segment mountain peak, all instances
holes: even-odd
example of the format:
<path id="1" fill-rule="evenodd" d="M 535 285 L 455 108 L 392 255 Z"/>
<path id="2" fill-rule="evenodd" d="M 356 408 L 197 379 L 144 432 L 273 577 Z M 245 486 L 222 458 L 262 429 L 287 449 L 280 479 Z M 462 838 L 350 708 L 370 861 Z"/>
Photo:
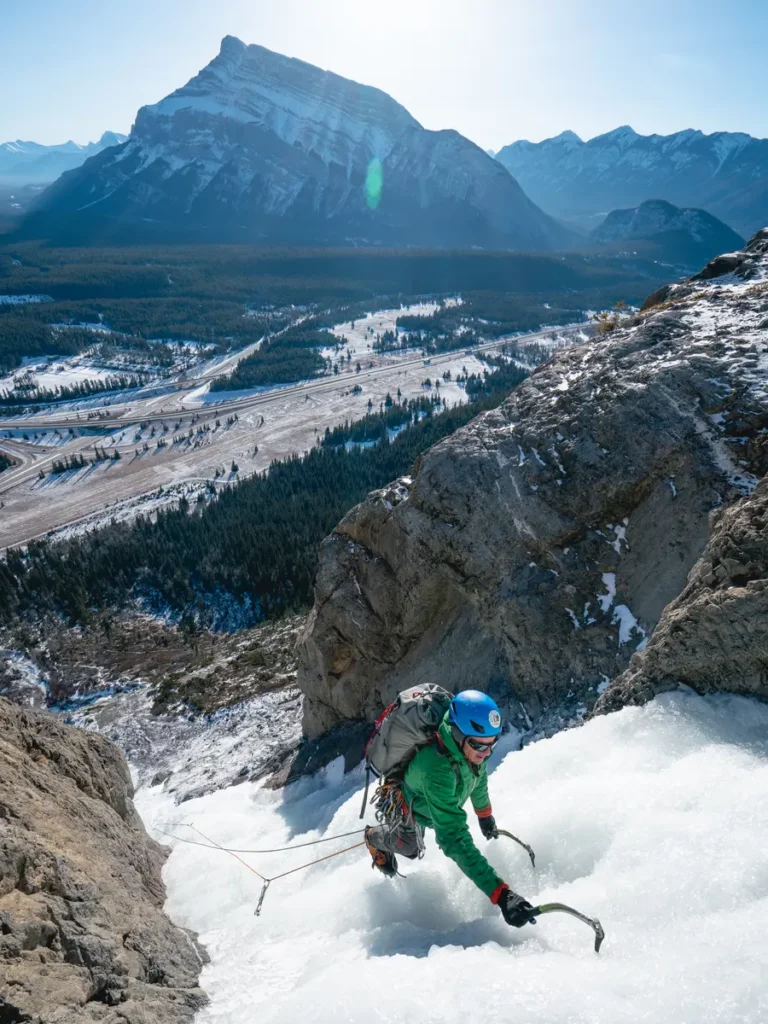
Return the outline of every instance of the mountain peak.
<path id="1" fill-rule="evenodd" d="M 530 198 L 547 212 L 590 232 L 611 210 L 635 208 L 647 200 L 662 197 L 681 208 L 698 208 L 707 210 L 746 237 L 768 222 L 768 141 L 737 132 L 706 133 L 690 127 L 670 134 L 639 134 L 627 123 L 594 137 L 581 146 L 569 139 L 569 133 L 538 143 L 514 142 L 500 149 L 496 157 L 518 181 Z"/>
<path id="2" fill-rule="evenodd" d="M 570 130 L 564 130 L 559 134 L 550 139 L 551 142 L 560 142 L 564 143 L 569 142 L 583 144 L 583 140 L 574 132 Z"/>
<path id="3" fill-rule="evenodd" d="M 231 35 L 227 35 L 223 37 L 220 48 L 220 54 L 241 54 L 247 50 L 247 45 L 237 37 Z"/>
<path id="4" fill-rule="evenodd" d="M 611 131 L 595 137 L 591 141 L 595 141 L 599 139 L 609 140 L 617 142 L 624 142 L 629 143 L 640 137 L 629 125 L 622 125 Z"/>
<path id="5" fill-rule="evenodd" d="M 105 131 L 100 138 L 97 143 L 90 143 L 91 147 L 95 145 L 101 148 L 105 148 L 109 146 L 113 146 L 121 144 L 127 141 L 127 136 L 121 133 L 110 131 Z"/>
<path id="6" fill-rule="evenodd" d="M 89 238 L 116 224 L 119 237 L 211 241 L 277 241 L 306 244 L 349 242 L 516 248 L 548 248 L 568 243 L 571 234 L 533 205 L 505 169 L 455 130 L 427 131 L 389 94 L 255 44 L 247 45 L 232 35 L 223 37 L 220 52 L 187 83 L 153 105 L 140 108 L 128 144 L 109 149 L 50 190 L 21 230 L 46 233 L 53 222 L 65 237 Z M 364 185 L 373 160 L 379 161 L 384 183 L 381 203 L 371 204 Z"/>

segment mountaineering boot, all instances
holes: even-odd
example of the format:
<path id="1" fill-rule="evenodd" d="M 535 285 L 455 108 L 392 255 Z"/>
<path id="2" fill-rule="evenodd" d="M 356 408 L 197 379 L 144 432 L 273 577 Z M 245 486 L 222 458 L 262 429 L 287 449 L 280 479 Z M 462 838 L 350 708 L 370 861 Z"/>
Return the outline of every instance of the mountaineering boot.
<path id="1" fill-rule="evenodd" d="M 391 853 L 379 850 L 369 841 L 369 834 L 372 830 L 372 826 L 367 826 L 364 833 L 364 838 L 366 846 L 372 857 L 372 868 L 376 868 L 389 878 L 394 878 L 398 874 L 397 867 L 397 861 L 395 855 Z"/>

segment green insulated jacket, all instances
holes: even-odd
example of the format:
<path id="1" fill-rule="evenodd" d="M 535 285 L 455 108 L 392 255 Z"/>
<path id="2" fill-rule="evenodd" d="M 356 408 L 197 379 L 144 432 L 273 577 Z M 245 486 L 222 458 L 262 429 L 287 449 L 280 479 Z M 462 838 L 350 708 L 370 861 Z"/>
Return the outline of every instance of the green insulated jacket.
<path id="1" fill-rule="evenodd" d="M 465 759 L 453 738 L 446 714 L 438 730 L 438 741 L 419 750 L 407 767 L 402 790 L 416 820 L 421 826 L 434 828 L 437 844 L 484 893 L 496 902 L 503 881 L 476 847 L 469 830 L 466 814 L 462 808 L 469 797 L 476 813 L 483 817 L 491 814 L 485 763 L 475 768 Z"/>

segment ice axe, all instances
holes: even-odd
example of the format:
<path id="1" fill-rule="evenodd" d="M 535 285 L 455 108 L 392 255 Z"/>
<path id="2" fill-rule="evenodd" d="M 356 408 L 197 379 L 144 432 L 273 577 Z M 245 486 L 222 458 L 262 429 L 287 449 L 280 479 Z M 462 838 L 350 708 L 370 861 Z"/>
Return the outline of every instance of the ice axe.
<path id="1" fill-rule="evenodd" d="M 525 849 L 529 856 L 533 867 L 535 868 L 535 854 L 531 846 L 524 842 L 509 831 L 502 829 L 497 829 L 496 831 L 498 835 L 502 835 L 508 837 Z"/>
<path id="2" fill-rule="evenodd" d="M 561 903 L 549 903 L 533 908 L 532 916 L 537 917 L 543 914 L 554 912 L 564 912 L 576 918 L 586 924 L 593 930 L 595 937 L 595 952 L 599 952 L 605 933 L 599 920 L 595 918 L 590 918 L 571 907 Z M 503 829 L 497 829 L 498 835 L 503 835 L 511 839 L 527 851 L 533 867 L 535 868 L 535 853 L 530 846 L 508 831 Z"/>
<path id="3" fill-rule="evenodd" d="M 543 914 L 554 912 L 564 912 L 576 918 L 586 924 L 593 930 L 595 937 L 594 948 L 596 953 L 599 953 L 600 947 L 605 937 L 605 933 L 599 920 L 595 918 L 590 918 L 576 910 L 564 904 L 555 902 L 556 903 L 543 904 L 533 908 L 532 916 L 537 917 Z"/>

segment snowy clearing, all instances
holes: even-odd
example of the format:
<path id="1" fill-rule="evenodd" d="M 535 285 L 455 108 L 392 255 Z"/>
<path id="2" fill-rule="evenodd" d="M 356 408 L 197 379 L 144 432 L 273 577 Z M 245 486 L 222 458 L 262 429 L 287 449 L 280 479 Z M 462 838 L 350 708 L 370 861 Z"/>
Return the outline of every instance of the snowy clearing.
<path id="1" fill-rule="evenodd" d="M 25 294 L 21 295 L 0 295 L 0 305 L 19 305 L 41 303 L 54 301 L 51 296 L 43 294 Z"/>
<path id="2" fill-rule="evenodd" d="M 753 1024 L 768 1019 L 766 915 L 768 911 L 768 809 L 768 707 L 746 698 L 678 692 L 591 722 L 507 755 L 492 774 L 490 786 L 497 821 L 532 844 L 538 858 L 535 872 L 522 851 L 502 839 L 486 844 L 473 822 L 473 835 L 502 875 L 534 903 L 558 899 L 601 919 L 607 936 L 600 956 L 593 953 L 591 932 L 574 919 L 554 914 L 520 930 L 509 928 L 489 902 L 436 847 L 429 833 L 425 860 L 401 865 L 406 878 L 390 882 L 371 870 L 369 856 L 360 849 L 272 883 L 259 918 L 254 916 L 261 881 L 228 854 L 175 842 L 164 872 L 168 893 L 167 911 L 179 923 L 199 931 L 212 959 L 200 979 L 212 1002 L 196 1017 L 197 1024 L 250 1024 L 254 1022 L 451 1024 L 475 1019 L 528 1024 Z M 191 821 L 215 842 L 240 848 L 273 847 L 358 829 L 361 772 L 344 776 L 336 762 L 319 775 L 276 793 L 251 782 L 177 806 L 159 787 L 139 790 L 136 802 L 146 824 Z M 243 858 L 268 877 L 313 859 L 311 850 Z M 354 837 L 317 848 L 315 858 L 356 841 Z"/>
<path id="3" fill-rule="evenodd" d="M 49 362 L 43 360 L 35 365 L 29 365 L 22 370 L 18 369 L 4 378 L 0 379 L 0 392 L 5 390 L 13 391 L 15 379 L 27 381 L 31 387 L 47 391 L 53 391 L 58 387 L 68 387 L 88 381 L 102 381 L 115 375 L 116 370 L 108 370 L 94 365 L 86 356 Z"/>
<path id="4" fill-rule="evenodd" d="M 330 333 L 345 343 L 345 351 L 349 350 L 353 358 L 371 357 L 373 343 L 377 334 L 383 334 L 387 331 L 401 333 L 396 325 L 397 318 L 406 315 L 430 316 L 440 308 L 441 302 L 423 302 L 369 313 L 352 321 L 345 321 L 329 329 Z M 320 349 L 320 355 L 324 358 L 334 358 L 338 355 L 333 348 Z M 444 300 L 442 304 L 447 307 L 461 305 L 461 299 L 457 297 Z"/>

